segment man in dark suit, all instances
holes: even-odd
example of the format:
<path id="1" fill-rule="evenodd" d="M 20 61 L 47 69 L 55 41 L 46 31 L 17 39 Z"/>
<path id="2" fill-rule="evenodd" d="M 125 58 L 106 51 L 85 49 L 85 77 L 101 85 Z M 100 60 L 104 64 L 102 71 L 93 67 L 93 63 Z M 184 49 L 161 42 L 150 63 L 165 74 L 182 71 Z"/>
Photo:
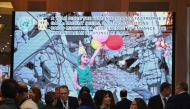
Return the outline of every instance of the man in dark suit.
<path id="1" fill-rule="evenodd" d="M 172 88 L 171 84 L 170 84 L 166 82 L 165 82 L 161 84 L 160 89 L 160 94 L 154 96 L 149 99 L 148 106 L 149 109 L 164 109 L 166 101 L 166 97 L 167 97 L 171 94 Z"/>
<path id="2" fill-rule="evenodd" d="M 40 109 L 58 109 L 58 108 L 54 106 L 57 104 L 57 98 L 55 94 L 55 92 L 47 92 L 45 95 L 45 101 L 46 105 L 39 108 Z"/>
<path id="3" fill-rule="evenodd" d="M 190 95 L 186 92 L 188 91 L 188 87 L 187 83 L 183 82 L 179 82 L 181 83 L 178 83 L 176 87 L 175 92 L 176 95 L 173 96 L 169 98 L 166 104 L 165 109 L 183 109 L 184 105 L 189 101 L 190 101 Z"/>
<path id="4" fill-rule="evenodd" d="M 128 100 L 127 97 L 127 91 L 124 89 L 120 91 L 120 93 L 121 101 L 117 102 L 116 105 L 116 109 L 129 109 L 132 102 L 133 101 Z"/>
<path id="5" fill-rule="evenodd" d="M 190 109 L 190 102 L 187 102 L 184 107 L 183 109 Z"/>
<path id="6" fill-rule="evenodd" d="M 79 105 L 78 102 L 77 98 L 75 97 L 68 96 L 69 94 L 69 90 L 67 86 L 65 85 L 61 86 L 59 88 L 60 93 L 59 91 L 60 95 L 60 98 L 58 99 L 56 107 L 58 107 L 60 109 L 77 109 Z"/>

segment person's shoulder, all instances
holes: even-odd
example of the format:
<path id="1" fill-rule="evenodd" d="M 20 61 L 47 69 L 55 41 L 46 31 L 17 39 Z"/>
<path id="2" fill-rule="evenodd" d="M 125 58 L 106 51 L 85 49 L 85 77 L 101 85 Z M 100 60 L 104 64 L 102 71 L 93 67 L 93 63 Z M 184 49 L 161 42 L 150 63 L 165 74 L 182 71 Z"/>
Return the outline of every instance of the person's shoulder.
<path id="1" fill-rule="evenodd" d="M 53 106 L 49 106 L 45 105 L 39 108 L 40 109 L 60 109 L 58 108 Z"/>
<path id="2" fill-rule="evenodd" d="M 190 96 L 190 94 L 186 92 L 184 92 L 178 95 Z"/>
<path id="3" fill-rule="evenodd" d="M 178 95 L 172 95 L 174 96 L 170 96 L 167 101 L 168 102 L 177 100 L 179 97 Z"/>
<path id="4" fill-rule="evenodd" d="M 29 99 L 25 101 L 21 104 L 20 108 L 22 109 L 26 109 L 24 108 L 28 109 L 26 108 L 38 109 L 38 108 L 35 102 L 34 102 L 30 99 Z"/>
<path id="5" fill-rule="evenodd" d="M 70 96 L 68 98 L 70 102 L 72 102 L 78 104 L 78 99 L 76 97 Z"/>
<path id="6" fill-rule="evenodd" d="M 94 106 L 93 109 L 100 109 L 100 107 L 98 106 Z"/>
<path id="7" fill-rule="evenodd" d="M 160 94 L 158 94 L 156 95 L 151 97 L 150 100 L 153 99 L 155 99 L 160 98 Z"/>
<path id="8" fill-rule="evenodd" d="M 177 98 L 183 99 L 181 98 L 189 99 L 190 101 L 190 94 L 186 92 L 184 92 L 178 95 L 174 95 L 174 98 L 176 98 L 179 99 Z"/>
<path id="9" fill-rule="evenodd" d="M 73 96 L 70 96 L 67 98 L 72 99 L 77 99 L 77 98 Z"/>
<path id="10" fill-rule="evenodd" d="M 132 101 L 126 98 L 122 98 L 124 99 L 120 99 L 122 100 L 118 102 L 132 102 Z"/>
<path id="11" fill-rule="evenodd" d="M 3 100 L 1 101 L 0 102 L 0 109 L 17 109 L 17 107 L 16 103 L 12 100 Z"/>
<path id="12" fill-rule="evenodd" d="M 184 105 L 184 109 L 190 109 L 190 101 L 188 102 Z"/>
<path id="13" fill-rule="evenodd" d="M 42 107 L 44 104 L 42 100 L 39 100 L 37 104 L 37 107 Z"/>
<path id="14" fill-rule="evenodd" d="M 83 105 L 81 106 L 80 106 L 76 109 L 93 109 L 93 107 L 88 105 Z"/>
<path id="15" fill-rule="evenodd" d="M 0 107 L 0 109 L 17 109 L 16 105 L 15 107 L 10 107 L 9 105 L 5 104 L 1 104 Z"/>

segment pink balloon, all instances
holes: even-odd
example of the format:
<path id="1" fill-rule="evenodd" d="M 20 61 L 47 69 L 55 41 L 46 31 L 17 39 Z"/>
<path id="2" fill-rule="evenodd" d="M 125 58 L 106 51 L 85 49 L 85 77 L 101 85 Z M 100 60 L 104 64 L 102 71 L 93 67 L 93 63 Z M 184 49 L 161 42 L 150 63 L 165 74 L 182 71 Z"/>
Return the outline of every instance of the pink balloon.
<path id="1" fill-rule="evenodd" d="M 93 31 L 93 36 L 92 34 L 93 39 L 101 43 L 106 41 L 108 38 L 109 34 L 107 29 L 104 29 L 100 27 L 96 27 Z"/>

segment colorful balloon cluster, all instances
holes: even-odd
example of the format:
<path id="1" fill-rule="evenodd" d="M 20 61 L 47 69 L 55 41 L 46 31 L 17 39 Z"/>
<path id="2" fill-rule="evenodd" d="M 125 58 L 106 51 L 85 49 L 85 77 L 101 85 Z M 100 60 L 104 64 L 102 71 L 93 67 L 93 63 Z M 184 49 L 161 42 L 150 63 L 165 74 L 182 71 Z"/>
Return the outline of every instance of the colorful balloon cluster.
<path id="1" fill-rule="evenodd" d="M 123 40 L 121 36 L 119 35 L 101 35 L 96 34 L 92 35 L 93 39 L 91 40 L 91 44 L 94 49 L 97 49 L 100 45 L 101 43 L 105 43 L 105 44 L 108 48 L 112 50 L 116 50 L 120 49 L 123 45 Z M 106 30 L 94 30 L 97 32 L 109 32 Z"/>

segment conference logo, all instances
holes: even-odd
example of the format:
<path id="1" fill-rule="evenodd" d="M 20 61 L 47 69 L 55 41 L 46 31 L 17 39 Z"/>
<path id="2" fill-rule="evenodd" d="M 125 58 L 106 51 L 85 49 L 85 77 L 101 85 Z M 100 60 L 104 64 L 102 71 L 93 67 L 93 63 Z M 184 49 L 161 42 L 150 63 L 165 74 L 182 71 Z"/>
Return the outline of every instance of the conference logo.
<path id="1" fill-rule="evenodd" d="M 26 17 L 22 17 L 24 18 L 20 18 L 18 22 L 18 25 L 19 29 L 24 30 L 31 30 L 34 26 L 34 22 L 32 18 Z"/>

